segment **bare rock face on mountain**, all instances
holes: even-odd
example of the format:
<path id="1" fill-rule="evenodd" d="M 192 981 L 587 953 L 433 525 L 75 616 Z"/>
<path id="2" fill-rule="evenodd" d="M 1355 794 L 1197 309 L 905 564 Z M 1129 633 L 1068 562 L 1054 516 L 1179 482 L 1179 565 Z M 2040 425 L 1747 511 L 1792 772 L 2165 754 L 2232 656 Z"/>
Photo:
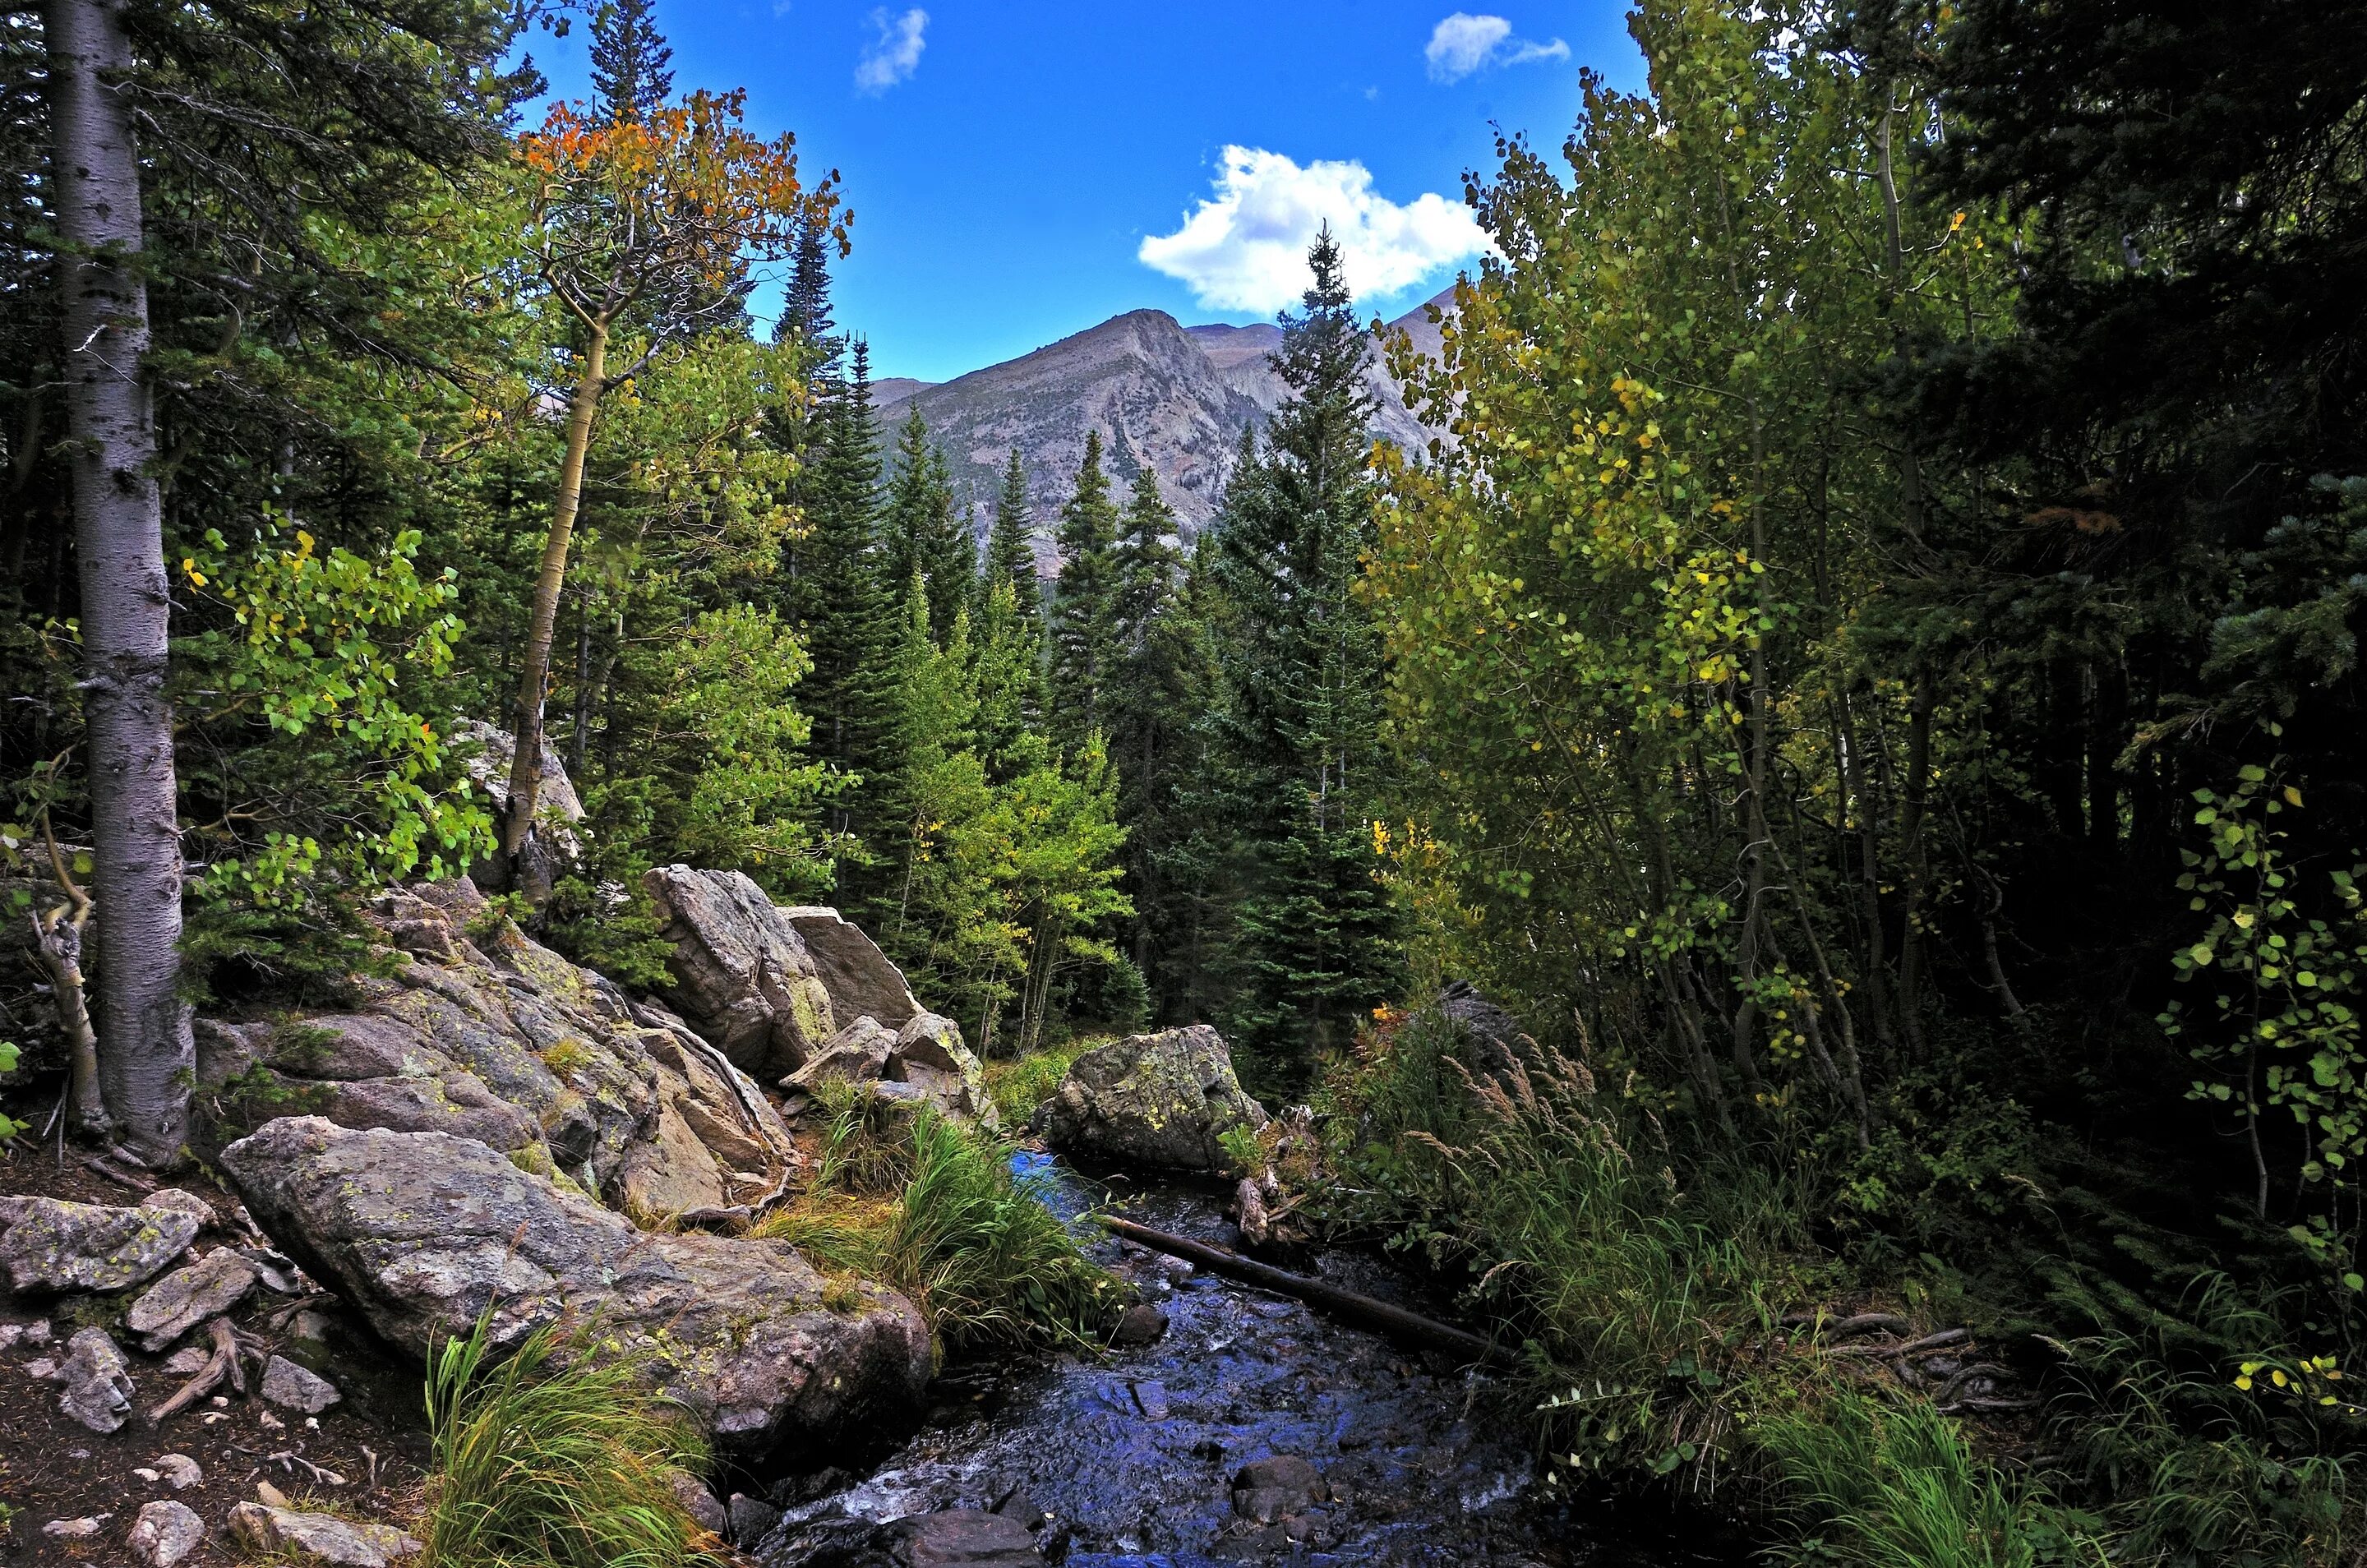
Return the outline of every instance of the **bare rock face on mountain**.
<path id="1" fill-rule="evenodd" d="M 474 1140 L 526 1168 L 551 1174 L 620 1208 L 653 1216 L 746 1204 L 772 1192 L 798 1158 L 789 1134 L 753 1081 L 675 1016 L 628 998 L 608 980 L 530 941 L 464 881 L 390 891 L 370 913 L 387 944 L 409 957 L 388 975 L 355 977 L 359 1006 L 277 1022 L 199 1022 L 199 1101 L 212 1115 L 210 1143 L 226 1142 L 276 1116 L 315 1115 L 347 1128 L 446 1134 Z"/>
<path id="2" fill-rule="evenodd" d="M 1287 390 L 1265 361 L 1281 338 L 1274 325 L 1183 327 L 1162 311 L 1139 310 L 1027 355 L 940 384 L 884 380 L 875 387 L 878 422 L 889 431 L 917 407 L 947 456 L 957 487 L 965 479 L 981 503 L 997 493 L 1011 449 L 1019 449 L 1039 527 L 1039 565 L 1048 573 L 1054 565 L 1048 539 L 1050 521 L 1071 491 L 1089 428 L 1100 430 L 1121 486 L 1142 468 L 1152 469 L 1187 541 L 1214 517 L 1244 431 L 1262 428 Z M 1432 434 L 1411 413 L 1376 350 L 1366 378 L 1376 402 L 1373 434 L 1419 450 Z M 1390 325 L 1409 330 L 1419 347 L 1434 354 L 1440 335 L 1419 307 Z"/>
<path id="3" fill-rule="evenodd" d="M 680 864 L 651 869 L 643 883 L 666 922 L 662 935 L 674 946 L 668 964 L 674 981 L 666 995 L 699 1034 L 720 1048 L 733 1063 L 767 1082 L 795 1069 L 834 1034 L 844 1019 L 833 1010 L 835 998 L 796 923 L 742 873 L 697 870 Z"/>
<path id="4" fill-rule="evenodd" d="M 1263 1107 L 1240 1089 L 1226 1044 L 1214 1027 L 1195 1026 L 1130 1037 L 1080 1055 L 1038 1116 L 1039 1125 L 1055 1147 L 1091 1157 L 1163 1168 L 1223 1171 L 1229 1163 L 1220 1144 L 1227 1132 L 1263 1128 L 1270 1119 Z"/>
<path id="5" fill-rule="evenodd" d="M 760 1465 L 786 1445 L 812 1442 L 908 1414 L 919 1400 L 934 1362 L 928 1330 L 910 1302 L 879 1285 L 831 1285 L 786 1242 L 650 1233 L 474 1141 L 438 1133 L 347 1129 L 318 1117 L 287 1117 L 223 1149 L 219 1161 L 260 1225 L 391 1342 L 421 1357 L 444 1337 L 467 1335 L 488 1312 L 491 1337 L 506 1347 L 562 1316 L 597 1325 L 601 1342 L 641 1361 L 656 1384 L 691 1411 L 729 1460 Z"/>

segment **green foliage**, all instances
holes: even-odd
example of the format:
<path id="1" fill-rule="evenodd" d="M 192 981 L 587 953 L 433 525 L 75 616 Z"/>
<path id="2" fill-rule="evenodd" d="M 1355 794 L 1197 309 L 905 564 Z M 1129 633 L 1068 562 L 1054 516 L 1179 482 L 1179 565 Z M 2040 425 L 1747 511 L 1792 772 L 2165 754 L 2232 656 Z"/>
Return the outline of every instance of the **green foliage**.
<path id="1" fill-rule="evenodd" d="M 25 1131 L 28 1124 L 0 1112 L 0 1147 L 4 1147 Z M 14 1072 L 17 1066 L 20 1055 L 19 1047 L 13 1042 L 0 1041 L 0 1075 Z"/>
<path id="2" fill-rule="evenodd" d="M 674 1485 L 676 1476 L 704 1469 L 708 1454 L 686 1415 L 649 1386 L 641 1369 L 601 1339 L 596 1325 L 544 1325 L 495 1362 L 488 1316 L 469 1336 L 447 1340 L 431 1354 L 425 1397 L 433 1459 L 425 1530 L 427 1563 L 439 1568 L 679 1568 L 707 1560 L 711 1538 L 687 1516 Z"/>
<path id="3" fill-rule="evenodd" d="M 1888 1405 L 1863 1393 L 1843 1390 L 1816 1404 L 1786 1411 L 1758 1423 L 1752 1433 L 1779 1468 L 1805 1539 L 1778 1551 L 1776 1560 L 1795 1563 L 1838 1563 L 1858 1568 L 2027 1568 L 2042 1560 L 2037 1542 L 2047 1535 L 2012 1483 L 1974 1454 L 1960 1425 L 1917 1399 Z"/>
<path id="4" fill-rule="evenodd" d="M 1073 493 L 1061 509 L 1056 538 L 1061 563 L 1046 623 L 1049 657 L 1048 720 L 1052 736 L 1059 745 L 1073 750 L 1106 727 L 1105 691 L 1116 672 L 1118 627 L 1116 542 L 1120 513 L 1110 497 L 1100 431 L 1090 428 Z"/>
<path id="5" fill-rule="evenodd" d="M 1051 1098 L 1078 1055 L 1108 1042 L 1105 1036 L 1081 1035 L 1013 1059 L 989 1062 L 985 1066 L 987 1087 L 1003 1126 L 1015 1129 L 1026 1127 L 1041 1105 Z"/>
<path id="6" fill-rule="evenodd" d="M 912 1296 L 950 1348 L 968 1353 L 1036 1344 L 1098 1346 L 1123 1303 L 1116 1281 L 1087 1258 L 1060 1220 L 1013 1179 L 1008 1146 L 938 1114 L 934 1109 L 885 1106 L 848 1086 L 836 1086 L 824 1101 L 832 1116 L 812 1191 L 804 1202 L 767 1218 L 755 1234 L 790 1241 L 825 1267 L 879 1279 Z M 867 1211 L 848 1205 L 844 1194 L 892 1201 Z"/>

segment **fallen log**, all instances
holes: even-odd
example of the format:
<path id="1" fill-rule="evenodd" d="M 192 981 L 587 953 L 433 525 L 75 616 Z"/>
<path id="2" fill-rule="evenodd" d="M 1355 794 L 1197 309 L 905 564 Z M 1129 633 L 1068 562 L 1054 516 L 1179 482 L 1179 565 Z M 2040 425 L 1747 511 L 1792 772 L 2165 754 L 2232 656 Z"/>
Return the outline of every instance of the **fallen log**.
<path id="1" fill-rule="evenodd" d="M 1223 1247 L 1169 1234 L 1110 1215 L 1096 1214 L 1093 1219 L 1115 1235 L 1157 1251 L 1190 1261 L 1212 1271 L 1300 1301 L 1340 1318 L 1393 1337 L 1413 1340 L 1483 1361 L 1506 1359 L 1508 1352 L 1483 1337 L 1311 1277 L 1292 1273 L 1257 1261 Z"/>

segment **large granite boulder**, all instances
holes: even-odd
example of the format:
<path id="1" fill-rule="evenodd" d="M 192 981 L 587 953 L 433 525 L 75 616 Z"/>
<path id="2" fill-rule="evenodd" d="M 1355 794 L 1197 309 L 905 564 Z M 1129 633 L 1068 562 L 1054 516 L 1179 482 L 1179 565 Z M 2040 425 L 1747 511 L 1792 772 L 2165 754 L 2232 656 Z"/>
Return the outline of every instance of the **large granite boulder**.
<path id="1" fill-rule="evenodd" d="M 0 1197 L 0 1262 L 13 1292 L 120 1292 L 145 1284 L 179 1258 L 198 1234 L 203 1222 L 198 1214 L 153 1199 L 137 1207 L 87 1204 L 40 1197 Z"/>
<path id="2" fill-rule="evenodd" d="M 700 1035 L 720 1048 L 734 1065 L 767 1082 L 797 1068 L 855 1013 L 841 1013 L 796 926 L 745 874 L 671 865 L 650 870 L 643 882 L 665 923 L 662 935 L 674 948 L 668 963 L 673 978 L 665 997 Z"/>
<path id="3" fill-rule="evenodd" d="M 1102 1160 L 1185 1169 L 1224 1170 L 1229 1163 L 1219 1142 L 1229 1130 L 1263 1128 L 1270 1118 L 1264 1109 L 1240 1089 L 1226 1045 L 1215 1028 L 1195 1026 L 1130 1037 L 1080 1055 L 1037 1116 L 1049 1142 L 1067 1152 Z"/>
<path id="4" fill-rule="evenodd" d="M 556 1173 L 612 1205 L 653 1217 L 748 1204 L 774 1192 L 798 1158 L 793 1141 L 755 1083 L 674 1015 L 629 999 L 613 983 L 526 938 L 465 880 L 389 892 L 368 916 L 388 947 L 406 959 L 386 975 L 355 979 L 357 1006 L 270 1022 L 199 1021 L 199 1103 L 210 1115 L 206 1145 L 215 1147 L 277 1115 L 319 1115 L 345 1127 L 445 1133 L 480 1142 L 533 1170 Z"/>
<path id="5" fill-rule="evenodd" d="M 318 1117 L 281 1118 L 222 1151 L 219 1161 L 260 1225 L 390 1341 L 423 1358 L 435 1341 L 469 1332 L 488 1313 L 493 1339 L 505 1347 L 561 1317 L 596 1326 L 600 1346 L 642 1359 L 651 1377 L 704 1424 L 725 1457 L 744 1464 L 912 1410 L 934 1368 L 930 1336 L 912 1303 L 878 1285 L 832 1286 L 786 1242 L 650 1233 L 472 1141 L 438 1133 L 347 1129 Z"/>
<path id="6" fill-rule="evenodd" d="M 834 1015 L 842 1024 L 857 1016 L 870 1016 L 890 1031 L 897 1031 L 923 1010 L 912 994 L 901 971 L 860 928 L 842 917 L 836 909 L 824 907 L 790 907 L 779 910 L 801 940 L 830 998 Z"/>
<path id="7" fill-rule="evenodd" d="M 515 867 L 499 856 L 474 868 L 480 883 L 493 891 L 509 891 L 510 871 L 515 870 L 515 890 L 524 893 L 538 908 L 548 903 L 558 877 L 581 862 L 582 841 L 579 828 L 587 814 L 558 755 L 545 737 L 538 760 L 535 818 L 521 845 Z M 489 797 L 496 822 L 503 821 L 510 809 L 510 774 L 518 744 L 514 733 L 473 718 L 454 725 L 450 737 L 473 784 Z"/>

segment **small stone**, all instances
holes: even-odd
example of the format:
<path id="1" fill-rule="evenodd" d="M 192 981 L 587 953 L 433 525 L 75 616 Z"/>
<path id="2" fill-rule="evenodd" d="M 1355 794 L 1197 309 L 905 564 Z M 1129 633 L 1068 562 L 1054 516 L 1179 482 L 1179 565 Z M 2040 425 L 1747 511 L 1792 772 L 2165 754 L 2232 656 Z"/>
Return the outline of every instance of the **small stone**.
<path id="1" fill-rule="evenodd" d="M 267 1410 L 258 1410 L 257 1415 L 258 1422 L 266 1429 L 276 1431 L 286 1430 L 286 1423 Z"/>
<path id="2" fill-rule="evenodd" d="M 1328 1498 L 1329 1491 L 1319 1473 L 1303 1457 L 1282 1455 L 1255 1460 L 1241 1468 L 1233 1479 L 1231 1499 L 1235 1514 L 1261 1524 L 1274 1524 L 1306 1512 L 1315 1503 Z"/>
<path id="3" fill-rule="evenodd" d="M 1163 1384 L 1156 1380 L 1134 1382 L 1131 1387 L 1135 1402 L 1145 1418 L 1154 1422 L 1166 1420 L 1170 1413 L 1168 1395 Z"/>
<path id="4" fill-rule="evenodd" d="M 1015 1520 L 1031 1532 L 1040 1528 L 1048 1521 L 1049 1515 L 1023 1489 L 1014 1488 L 995 1506 L 993 1512 L 1002 1517 Z"/>
<path id="5" fill-rule="evenodd" d="M 152 1355 L 159 1352 L 206 1320 L 231 1311 L 253 1290 L 257 1277 L 255 1269 L 233 1248 L 220 1248 L 198 1262 L 168 1274 L 134 1302 L 124 1322 L 128 1330 L 142 1337 L 142 1348 Z"/>
<path id="6" fill-rule="evenodd" d="M 300 1562 L 326 1564 L 333 1568 L 383 1568 L 424 1550 L 422 1543 L 391 1527 L 373 1522 L 350 1521 L 332 1515 L 304 1512 L 266 1503 L 243 1502 L 232 1508 L 228 1519 L 231 1533 L 240 1543 L 257 1554 L 282 1553 Z"/>
<path id="7" fill-rule="evenodd" d="M 202 1468 L 190 1457 L 178 1453 L 168 1453 L 157 1457 L 152 1463 L 164 1483 L 176 1491 L 203 1483 Z"/>
<path id="8" fill-rule="evenodd" d="M 1038 1568 L 1042 1562 L 1031 1533 L 1014 1518 L 963 1507 L 893 1520 L 878 1532 L 889 1544 L 889 1561 L 923 1568 Z"/>
<path id="9" fill-rule="evenodd" d="M 188 1346 L 176 1351 L 164 1362 L 164 1370 L 170 1375 L 184 1378 L 192 1377 L 206 1368 L 211 1362 L 212 1353 L 210 1348 L 198 1346 Z"/>
<path id="10" fill-rule="evenodd" d="M 26 1363 L 24 1369 L 28 1376 L 38 1381 L 48 1381 L 55 1377 L 59 1365 L 52 1359 L 46 1358 L 38 1358 Z"/>
<path id="11" fill-rule="evenodd" d="M 149 1194 L 142 1201 L 142 1207 L 172 1209 L 198 1215 L 202 1228 L 217 1228 L 221 1223 L 219 1215 L 209 1201 L 200 1196 L 177 1188 L 162 1188 Z"/>
<path id="12" fill-rule="evenodd" d="M 782 1517 L 780 1510 L 759 1499 L 735 1493 L 728 1504 L 728 1540 L 742 1551 L 753 1551 L 773 1529 Z"/>
<path id="13" fill-rule="evenodd" d="M 130 1414 L 134 1388 L 124 1357 L 103 1329 L 93 1327 L 79 1331 L 68 1344 L 73 1354 L 56 1370 L 56 1379 L 67 1385 L 58 1408 L 89 1429 L 103 1434 L 119 1430 Z"/>
<path id="14" fill-rule="evenodd" d="M 191 1556 L 205 1541 L 205 1527 L 199 1515 L 177 1501 L 163 1500 L 149 1503 L 141 1509 L 128 1541 L 138 1561 L 153 1568 L 172 1568 Z"/>
<path id="15" fill-rule="evenodd" d="M 341 1401 L 341 1393 L 332 1383 L 289 1360 L 273 1355 L 266 1363 L 260 1394 L 268 1404 L 314 1416 Z"/>
<path id="16" fill-rule="evenodd" d="M 1113 1342 L 1119 1347 L 1141 1347 L 1154 1344 L 1166 1334 L 1169 1325 L 1168 1315 L 1159 1307 L 1147 1303 L 1139 1303 L 1126 1309 L 1113 1336 Z"/>
<path id="17" fill-rule="evenodd" d="M 42 1534 L 55 1539 L 69 1540 L 87 1539 L 99 1533 L 112 1515 L 104 1514 L 96 1516 L 48 1521 L 42 1528 Z"/>
<path id="18" fill-rule="evenodd" d="M 319 1344 L 326 1342 L 334 1327 L 334 1321 L 328 1314 L 317 1310 L 307 1308 L 297 1313 L 289 1322 L 289 1332 L 292 1337 L 309 1343 Z"/>
<path id="19" fill-rule="evenodd" d="M 699 1527 L 719 1537 L 730 1529 L 730 1517 L 724 1505 L 694 1477 L 681 1471 L 674 1471 L 672 1477 L 672 1485 L 685 1510 Z"/>
<path id="20" fill-rule="evenodd" d="M 37 1320 L 23 1326 L 21 1343 L 29 1346 L 44 1345 L 51 1342 L 52 1336 L 51 1325 L 46 1320 Z"/>

